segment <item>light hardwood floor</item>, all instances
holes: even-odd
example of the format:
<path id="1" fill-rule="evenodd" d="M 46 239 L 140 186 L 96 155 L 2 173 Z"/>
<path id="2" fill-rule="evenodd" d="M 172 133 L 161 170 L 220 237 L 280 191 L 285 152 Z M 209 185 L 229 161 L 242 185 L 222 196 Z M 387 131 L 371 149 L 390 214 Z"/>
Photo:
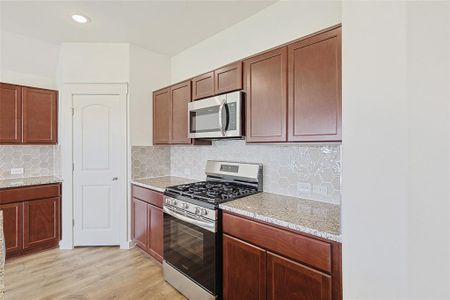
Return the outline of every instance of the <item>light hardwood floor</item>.
<path id="1" fill-rule="evenodd" d="M 35 254 L 8 260 L 6 264 L 5 274 L 6 300 L 25 300 L 38 299 L 42 300 L 59 299 L 71 300 L 98 299 L 165 299 L 176 300 L 185 298 L 163 280 L 161 266 L 154 260 L 136 248 L 124 251 L 114 247 L 85 247 L 72 250 L 64 250 L 54 249 Z"/>

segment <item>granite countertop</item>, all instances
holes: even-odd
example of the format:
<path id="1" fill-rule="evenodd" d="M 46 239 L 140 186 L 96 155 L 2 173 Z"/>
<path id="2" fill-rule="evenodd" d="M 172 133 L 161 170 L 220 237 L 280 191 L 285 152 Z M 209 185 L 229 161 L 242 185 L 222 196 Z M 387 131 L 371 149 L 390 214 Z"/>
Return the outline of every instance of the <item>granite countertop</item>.
<path id="1" fill-rule="evenodd" d="M 11 179 L 6 179 L 0 180 L 0 189 L 7 188 L 22 187 L 26 186 L 41 185 L 46 184 L 59 183 L 63 181 L 63 180 L 57 177 L 53 176 L 42 176 L 38 177 L 19 178 Z"/>
<path id="2" fill-rule="evenodd" d="M 185 178 L 172 176 L 161 176 L 163 177 L 143 178 L 139 179 L 135 179 L 131 181 L 132 184 L 151 189 L 156 191 L 163 192 L 167 188 L 165 187 L 171 186 L 190 183 L 195 182 L 200 180 L 197 180 Z"/>
<path id="3" fill-rule="evenodd" d="M 262 192 L 257 194 L 224 203 L 219 206 L 222 210 L 230 212 L 251 218 L 313 235 L 334 241 L 341 242 L 340 206 L 333 204 L 287 196 Z"/>
<path id="4" fill-rule="evenodd" d="M 0 299 L 4 299 L 4 287 L 5 289 L 4 282 L 4 274 L 5 260 L 5 256 L 6 254 L 4 253 L 5 249 L 4 241 L 3 226 L 3 211 L 0 210 Z"/>

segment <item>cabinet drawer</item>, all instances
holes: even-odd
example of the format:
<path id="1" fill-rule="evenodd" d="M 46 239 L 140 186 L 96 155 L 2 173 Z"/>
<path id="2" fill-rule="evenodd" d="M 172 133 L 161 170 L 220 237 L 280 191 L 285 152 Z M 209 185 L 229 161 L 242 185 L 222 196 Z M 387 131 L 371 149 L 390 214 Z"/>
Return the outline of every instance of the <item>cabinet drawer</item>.
<path id="1" fill-rule="evenodd" d="M 163 195 L 162 193 L 153 191 L 149 189 L 134 185 L 132 185 L 132 197 L 136 198 L 158 207 L 161 208 L 163 207 Z"/>
<path id="2" fill-rule="evenodd" d="M 332 272 L 331 260 L 331 244 L 323 241 L 317 240 L 298 234 L 257 222 L 236 216 L 225 213 L 223 215 L 223 232 L 254 244 L 271 251 L 282 255 L 297 261 L 302 262 L 310 266 L 324 271 L 330 273 Z"/>
<path id="3" fill-rule="evenodd" d="M 15 188 L 0 190 L 0 204 L 12 203 L 17 202 L 38 199 L 46 198 L 59 197 L 61 192 L 60 189 L 61 184 L 49 184 L 51 185 L 46 185 L 23 187 Z"/>

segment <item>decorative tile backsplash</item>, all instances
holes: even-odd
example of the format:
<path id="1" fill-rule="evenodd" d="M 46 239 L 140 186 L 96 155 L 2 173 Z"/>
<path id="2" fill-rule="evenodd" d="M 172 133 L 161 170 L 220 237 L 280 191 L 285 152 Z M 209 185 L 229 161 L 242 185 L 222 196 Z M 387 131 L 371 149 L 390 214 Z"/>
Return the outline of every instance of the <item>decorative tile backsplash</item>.
<path id="1" fill-rule="evenodd" d="M 132 179 L 140 178 L 153 177 L 161 176 L 170 175 L 170 146 L 132 146 Z"/>
<path id="2" fill-rule="evenodd" d="M 60 176 L 60 165 L 59 146 L 51 145 L 40 146 L 36 145 L 2 145 L 0 148 L 0 179 L 9 179 L 25 177 L 46 176 Z M 11 168 L 24 168 L 24 173 L 22 174 L 11 175 Z"/>
<path id="3" fill-rule="evenodd" d="M 203 180 L 205 177 L 204 170 L 207 159 L 264 163 L 264 191 L 279 194 L 339 204 L 341 197 L 340 189 L 341 183 L 341 166 L 340 153 L 341 149 L 339 144 L 321 145 L 281 144 L 247 144 L 242 140 L 229 140 L 225 141 L 214 141 L 212 146 L 171 146 L 170 151 L 170 175 Z"/>

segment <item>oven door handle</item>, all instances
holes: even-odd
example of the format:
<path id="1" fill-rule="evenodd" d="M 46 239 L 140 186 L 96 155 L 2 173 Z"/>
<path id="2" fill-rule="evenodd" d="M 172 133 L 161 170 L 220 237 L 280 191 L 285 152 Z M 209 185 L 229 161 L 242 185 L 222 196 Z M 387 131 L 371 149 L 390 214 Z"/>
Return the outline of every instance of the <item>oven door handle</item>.
<path id="1" fill-rule="evenodd" d="M 185 216 L 173 211 L 167 207 L 163 207 L 163 211 L 169 215 L 173 217 L 182 221 L 184 221 L 191 224 L 196 225 L 204 229 L 212 232 L 216 232 L 216 226 L 215 222 L 211 223 L 198 220 Z"/>

